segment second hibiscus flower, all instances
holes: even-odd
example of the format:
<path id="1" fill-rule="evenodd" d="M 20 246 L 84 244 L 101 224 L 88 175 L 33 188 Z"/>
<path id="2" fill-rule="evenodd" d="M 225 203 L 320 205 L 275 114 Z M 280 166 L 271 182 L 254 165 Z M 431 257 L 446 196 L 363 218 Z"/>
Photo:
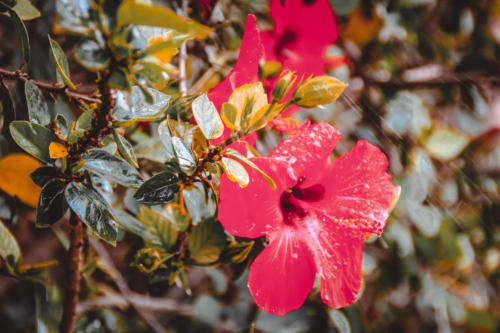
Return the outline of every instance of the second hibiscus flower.
<path id="1" fill-rule="evenodd" d="M 340 138 L 340 132 L 326 123 L 304 124 L 298 134 L 282 142 L 268 157 L 254 158 L 253 162 L 274 179 L 278 190 L 273 190 L 261 176 L 253 171 L 249 171 L 251 182 L 243 189 L 223 176 L 220 186 L 220 221 L 229 233 L 241 237 L 256 238 L 264 235 L 270 242 L 251 264 L 248 286 L 258 306 L 270 313 L 282 315 L 301 306 L 312 288 L 316 273 L 321 277 L 321 297 L 326 304 L 335 308 L 347 306 L 355 300 L 360 287 L 363 240 L 373 234 L 380 235 L 388 218 L 391 201 L 395 192 L 391 177 L 387 172 L 387 159 L 379 149 L 366 141 L 359 141 L 349 153 L 331 163 L 330 154 Z"/>

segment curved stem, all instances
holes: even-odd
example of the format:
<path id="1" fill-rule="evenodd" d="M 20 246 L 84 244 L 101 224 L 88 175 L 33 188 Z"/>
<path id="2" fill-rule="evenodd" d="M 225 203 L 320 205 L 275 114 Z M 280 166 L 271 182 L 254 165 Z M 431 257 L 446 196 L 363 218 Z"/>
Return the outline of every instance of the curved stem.
<path id="1" fill-rule="evenodd" d="M 63 314 L 59 329 L 60 333 L 68 333 L 72 332 L 76 321 L 76 310 L 79 298 L 80 284 L 81 274 L 80 274 L 82 258 L 83 232 L 83 225 L 74 212 L 71 212 L 70 223 L 72 228 L 70 238 L 70 243 L 67 281 L 64 302 Z"/>
<path id="2" fill-rule="evenodd" d="M 32 79 L 28 74 L 20 71 L 10 71 L 0 68 L 0 77 L 8 79 L 17 80 L 24 82 L 29 81 L 31 82 L 43 90 L 52 93 L 63 95 L 70 99 L 80 100 L 91 103 L 95 103 L 99 104 L 101 103 L 100 99 L 94 98 L 86 94 L 81 93 L 71 90 L 69 90 L 66 86 L 62 86 L 50 83 L 40 81 Z"/>

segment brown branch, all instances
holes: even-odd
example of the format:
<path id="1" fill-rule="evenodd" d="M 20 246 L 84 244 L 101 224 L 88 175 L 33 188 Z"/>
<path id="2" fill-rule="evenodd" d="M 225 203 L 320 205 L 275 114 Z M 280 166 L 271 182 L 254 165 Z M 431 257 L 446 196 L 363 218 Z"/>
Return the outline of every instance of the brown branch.
<path id="1" fill-rule="evenodd" d="M 58 84 L 49 83 L 36 80 L 32 79 L 28 74 L 20 71 L 9 71 L 4 69 L 0 69 L 0 77 L 2 78 L 21 81 L 22 82 L 30 81 L 41 89 L 47 92 L 65 96 L 69 99 L 74 99 L 80 101 L 85 101 L 85 102 L 101 104 L 100 99 L 94 98 L 86 94 L 71 90 L 66 86 L 62 86 Z"/>
<path id="2" fill-rule="evenodd" d="M 377 85 L 381 87 L 394 88 L 408 88 L 431 87 L 436 87 L 450 85 L 475 84 L 475 85 L 486 84 L 500 84 L 500 78 L 493 76 L 482 76 L 460 75 L 455 74 L 453 75 L 445 75 L 435 78 L 423 80 L 404 80 L 400 79 L 380 80 L 367 75 L 362 76 L 363 80 L 368 84 Z"/>
<path id="3" fill-rule="evenodd" d="M 160 324 L 154 315 L 146 311 L 137 303 L 136 298 L 137 293 L 130 290 L 127 283 L 113 262 L 111 257 L 103 244 L 101 244 L 99 240 L 93 238 L 89 238 L 89 242 L 99 256 L 107 266 L 107 271 L 115 283 L 123 297 L 136 311 L 152 329 L 155 333 L 161 333 L 166 332 L 165 328 Z"/>
<path id="4" fill-rule="evenodd" d="M 71 242 L 69 251 L 68 276 L 64 301 L 63 315 L 60 324 L 60 333 L 72 333 L 76 319 L 76 308 L 78 303 L 79 297 L 80 284 L 81 274 L 80 275 L 82 256 L 83 234 L 83 225 L 74 212 L 71 212 L 70 223 L 72 227 L 71 234 Z"/>

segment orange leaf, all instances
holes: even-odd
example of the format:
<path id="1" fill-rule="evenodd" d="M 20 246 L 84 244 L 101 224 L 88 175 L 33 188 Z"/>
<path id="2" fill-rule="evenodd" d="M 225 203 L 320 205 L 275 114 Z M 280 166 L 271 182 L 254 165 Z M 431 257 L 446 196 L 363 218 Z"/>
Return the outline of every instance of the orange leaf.
<path id="1" fill-rule="evenodd" d="M 67 147 L 63 144 L 54 141 L 50 143 L 49 148 L 49 153 L 51 158 L 54 159 L 62 158 L 68 155 Z"/>
<path id="2" fill-rule="evenodd" d="M 8 195 L 18 197 L 20 201 L 34 208 L 37 206 L 41 188 L 34 183 L 30 177 L 31 173 L 41 166 L 41 163 L 36 159 L 24 153 L 15 153 L 4 156 L 0 160 L 0 189 Z"/>

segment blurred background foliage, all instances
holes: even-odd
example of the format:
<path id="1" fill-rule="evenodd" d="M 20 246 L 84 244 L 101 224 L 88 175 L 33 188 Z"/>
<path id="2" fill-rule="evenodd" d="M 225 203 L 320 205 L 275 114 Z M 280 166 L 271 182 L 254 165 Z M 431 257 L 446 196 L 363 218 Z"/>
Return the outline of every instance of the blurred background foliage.
<path id="1" fill-rule="evenodd" d="M 77 332 L 149 332 L 151 317 L 172 332 L 465 332 L 498 332 L 500 328 L 500 111 L 500 2 L 496 0 L 329 0 L 337 14 L 340 39 L 326 51 L 329 56 L 345 56 L 348 62 L 327 72 L 350 84 L 339 101 L 323 109 L 301 110 L 293 116 L 302 121 L 306 118 L 332 123 L 344 135 L 334 154 L 344 154 L 361 138 L 380 146 L 390 159 L 390 172 L 403 191 L 381 239 L 368 241 L 364 248 L 363 283 L 358 301 L 343 310 L 328 309 L 314 292 L 301 308 L 282 317 L 267 314 L 255 306 L 246 286 L 246 262 L 216 267 L 178 267 L 177 274 L 172 274 L 173 265 L 159 266 L 170 259 L 152 249 L 143 249 L 139 238 L 128 234 L 105 256 L 98 244 L 88 249 Z M 207 91 L 228 74 L 235 62 L 247 14 L 254 13 L 261 28 L 272 27 L 267 0 L 189 1 L 189 16 L 198 22 L 215 28 L 216 33 L 201 41 L 188 41 L 187 80 L 190 94 Z M 53 32 L 70 59 L 71 78 L 83 92 L 95 90 L 95 75 L 84 68 L 91 45 L 82 46 L 82 34 L 86 33 L 85 0 L 32 0 L 41 13 L 41 18 L 26 22 L 33 54 L 27 72 L 38 79 L 55 80 L 48 56 L 49 42 L 45 36 Z M 57 327 L 62 305 L 61 291 L 54 284 L 44 287 L 32 282 L 38 275 L 34 271 L 32 279 L 17 279 L 0 276 L 0 327 L 3 332 L 53 332 Z M 64 234 L 62 225 L 51 229 L 36 229 L 29 198 L 13 198 L 4 192 L 0 196 L 0 217 L 10 228 L 21 246 L 25 262 L 32 263 L 56 259 L 64 263 L 65 249 L 53 234 Z M 20 67 L 22 58 L 14 27 L 8 17 L 0 15 L 0 68 Z M 155 130 L 138 129 L 129 130 L 136 156 L 163 163 L 166 152 Z M 112 196 L 121 196 L 128 210 L 144 223 L 154 221 L 154 212 L 134 206 L 131 192 L 124 190 L 120 193 L 106 192 Z M 200 238 L 209 234 L 215 249 L 229 246 L 226 239 L 218 239 L 217 226 L 208 220 L 199 225 Z M 142 73 L 153 87 L 167 94 L 178 89 L 176 82 L 165 77 L 152 79 L 145 65 Z M 257 150 L 265 154 L 275 147 L 283 135 L 268 131 L 258 137 Z M 27 114 L 22 83 L 11 88 L 18 114 Z M 62 113 L 72 120 L 71 105 L 57 101 L 49 105 L 51 114 Z M 200 252 L 197 264 L 210 264 L 221 255 L 190 248 L 192 253 Z M 16 150 L 15 145 L 0 135 L 0 157 Z M 48 268 L 50 279 L 60 285 L 64 269 L 58 265 Z M 213 213 L 191 208 L 189 212 L 194 225 Z M 106 12 L 114 12 L 119 2 L 105 1 Z M 172 278 L 183 288 L 169 287 Z M 248 245 L 248 250 L 257 253 L 260 247 Z M 38 167 L 26 165 L 27 174 Z M 156 297 L 155 302 L 146 297 L 147 292 Z M 186 195 L 200 196 L 201 189 Z M 170 207 L 169 214 L 176 214 L 176 207 Z M 181 4 L 173 2 L 169 6 L 176 9 Z"/>

